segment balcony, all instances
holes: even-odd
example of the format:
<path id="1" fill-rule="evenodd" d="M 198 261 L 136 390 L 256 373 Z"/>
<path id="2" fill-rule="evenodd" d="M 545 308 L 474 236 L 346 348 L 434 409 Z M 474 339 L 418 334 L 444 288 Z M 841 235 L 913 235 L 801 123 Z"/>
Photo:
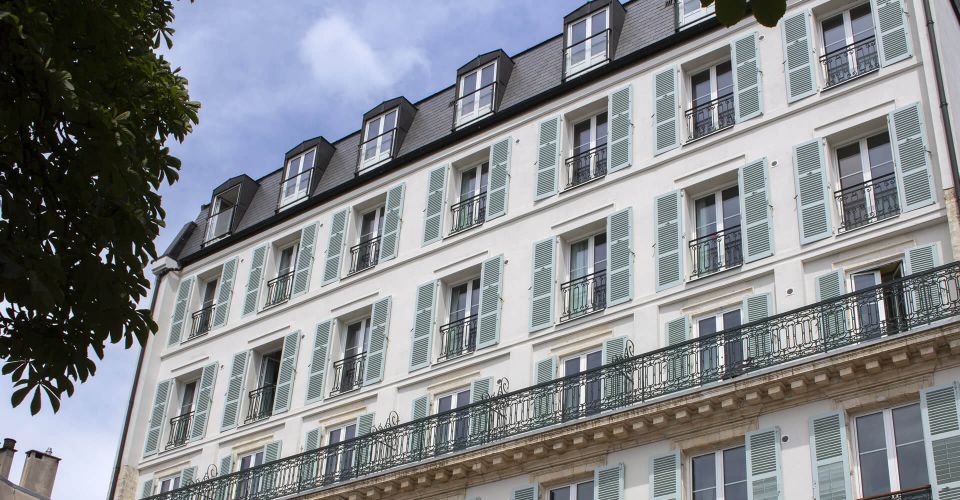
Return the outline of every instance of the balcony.
<path id="1" fill-rule="evenodd" d="M 168 441 L 165 448 L 167 450 L 179 447 L 185 445 L 189 439 L 189 435 L 194 412 L 191 411 L 170 419 L 170 431 Z"/>
<path id="2" fill-rule="evenodd" d="M 378 262 L 380 244 L 381 238 L 378 236 L 362 242 L 350 248 L 351 258 L 351 264 L 349 274 L 353 274 L 375 267 Z"/>
<path id="3" fill-rule="evenodd" d="M 457 233 L 468 229 L 482 225 L 485 220 L 486 210 L 486 200 L 487 194 L 485 191 L 477 195 L 463 200 L 451 206 L 452 221 L 451 234 Z"/>
<path id="4" fill-rule="evenodd" d="M 605 63 L 610 60 L 609 47 L 611 29 L 605 29 L 583 40 L 564 47 L 564 57 L 565 65 L 564 79 L 568 79 L 588 71 Z"/>
<path id="5" fill-rule="evenodd" d="M 580 277 L 561 284 L 560 289 L 563 308 L 559 321 L 564 322 L 601 311 L 606 308 L 606 271 L 603 270 Z"/>
<path id="6" fill-rule="evenodd" d="M 278 211 L 286 207 L 293 205 L 307 197 L 312 177 L 312 168 L 306 170 L 295 176 L 285 180 L 281 183 L 278 206 Z"/>
<path id="7" fill-rule="evenodd" d="M 214 305 L 210 304 L 193 313 L 192 316 L 192 326 L 189 334 L 185 340 L 190 340 L 202 336 L 209 332 L 211 328 Z"/>
<path id="8" fill-rule="evenodd" d="M 920 487 L 868 497 L 861 498 L 860 500 L 931 500 L 933 497 L 930 485 Z"/>
<path id="9" fill-rule="evenodd" d="M 497 82 L 493 82 L 489 84 L 469 93 L 464 95 L 456 100 L 456 127 L 462 127 L 480 119 L 495 112 Z"/>
<path id="10" fill-rule="evenodd" d="M 594 148 L 575 155 L 565 161 L 566 166 L 567 182 L 566 189 L 570 189 L 605 176 L 607 172 L 607 145 L 603 144 Z"/>
<path id="11" fill-rule="evenodd" d="M 886 219 L 898 216 L 900 211 L 897 181 L 895 172 L 835 192 L 835 198 L 838 205 L 841 223 L 839 228 L 840 232 L 852 230 Z"/>
<path id="12" fill-rule="evenodd" d="M 269 308 L 286 302 L 290 299 L 291 295 L 293 281 L 294 271 L 290 271 L 268 281 L 267 286 L 266 302 L 264 308 Z"/>
<path id="13" fill-rule="evenodd" d="M 248 408 L 246 417 L 243 423 L 247 424 L 269 418 L 272 414 L 276 385 L 266 385 L 250 391 L 248 395 Z"/>
<path id="14" fill-rule="evenodd" d="M 334 368 L 333 387 L 330 394 L 331 397 L 354 391 L 362 387 L 363 372 L 366 354 L 360 353 L 345 358 L 335 362 L 333 366 Z"/>
<path id="15" fill-rule="evenodd" d="M 438 362 L 448 361 L 471 353 L 475 350 L 476 342 L 477 315 L 472 315 L 449 323 L 440 327 L 441 348 Z"/>
<path id="16" fill-rule="evenodd" d="M 690 242 L 689 246 L 693 263 L 692 280 L 708 275 L 725 270 L 741 266 L 743 262 L 741 225 L 737 225 L 696 239 Z"/>
<path id="17" fill-rule="evenodd" d="M 499 442 L 504 443 L 522 433 L 539 430 L 565 422 L 582 421 L 579 417 L 608 411 L 611 415 L 682 391 L 798 361 L 807 360 L 883 337 L 894 339 L 913 334 L 912 330 L 960 315 L 960 264 L 954 263 L 739 326 L 636 356 L 629 345 L 624 355 L 600 367 L 510 392 L 505 379 L 500 381 L 500 389 L 487 398 L 467 406 L 401 424 L 394 418 L 366 435 L 268 463 L 258 467 L 218 477 L 150 497 L 150 500 L 173 500 L 181 498 L 233 498 L 239 500 L 267 500 L 339 484 L 347 480 L 421 462 L 425 457 L 456 454 L 460 449 L 471 449 Z M 436 436 L 448 436 L 441 430 L 466 414 L 471 428 L 456 448 Z M 573 405 L 563 403 L 574 387 L 586 393 L 599 382 L 601 388 L 599 396 L 581 398 L 583 411 L 572 411 Z M 256 496 L 237 494 L 240 486 L 261 477 L 270 479 Z M 895 298 L 897 305 L 880 316 L 864 315 L 865 307 Z M 726 346 L 742 349 L 743 357 L 720 356 Z M 890 498 L 920 500 L 900 492 Z M 341 474 L 346 467 L 351 473 Z"/>
<path id="18" fill-rule="evenodd" d="M 700 139 L 733 126 L 736 122 L 736 117 L 733 94 L 717 98 L 705 103 L 695 105 L 685 113 L 688 133 L 688 142 Z"/>
<path id="19" fill-rule="evenodd" d="M 820 57 L 820 65 L 824 76 L 825 88 L 829 88 L 879 70 L 880 66 L 876 38 L 872 36 L 828 53 Z"/>
<path id="20" fill-rule="evenodd" d="M 207 245 L 230 235 L 232 231 L 234 213 L 237 207 L 233 206 L 208 217 L 206 223 L 206 231 L 203 245 Z"/>

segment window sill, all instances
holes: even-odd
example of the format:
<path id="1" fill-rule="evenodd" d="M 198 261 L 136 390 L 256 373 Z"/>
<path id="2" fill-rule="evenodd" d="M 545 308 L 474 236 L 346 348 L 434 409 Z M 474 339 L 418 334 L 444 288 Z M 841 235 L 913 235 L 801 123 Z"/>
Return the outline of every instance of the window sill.
<path id="1" fill-rule="evenodd" d="M 494 114 L 494 111 L 491 110 L 472 118 L 470 118 L 464 121 L 457 121 L 454 127 L 454 131 L 460 129 L 478 122 Z"/>
<path id="2" fill-rule="evenodd" d="M 565 81 L 575 78 L 607 64 L 611 61 L 608 55 L 601 61 L 588 66 L 576 67 L 568 67 L 563 79 Z"/>
<path id="3" fill-rule="evenodd" d="M 276 210 L 278 212 L 285 210 L 301 203 L 309 198 L 309 194 L 305 194 L 297 198 L 286 201 L 281 200 Z"/>
<path id="4" fill-rule="evenodd" d="M 390 161 L 394 158 L 392 156 L 367 164 L 363 164 L 359 165 L 356 171 L 356 175 L 361 175 L 368 171 L 373 169 Z"/>

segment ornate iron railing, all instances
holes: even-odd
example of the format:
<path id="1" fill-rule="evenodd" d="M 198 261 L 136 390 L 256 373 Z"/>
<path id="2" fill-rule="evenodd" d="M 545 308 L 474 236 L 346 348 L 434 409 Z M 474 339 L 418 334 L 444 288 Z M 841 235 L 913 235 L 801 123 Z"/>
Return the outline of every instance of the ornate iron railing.
<path id="1" fill-rule="evenodd" d="M 478 89 L 463 95 L 456 100 L 455 110 L 456 114 L 455 121 L 456 127 L 461 127 L 495 112 L 496 108 L 497 94 L 496 95 L 497 82 L 493 82 Z M 464 115 L 464 108 L 469 106 L 475 110 Z M 486 101 L 485 105 L 482 101 Z"/>
<path id="2" fill-rule="evenodd" d="M 170 430 L 168 440 L 166 445 L 166 449 L 170 449 L 185 445 L 189 438 L 191 423 L 195 412 L 191 411 L 170 419 Z"/>
<path id="3" fill-rule="evenodd" d="M 820 64 L 825 78 L 825 87 L 831 87 L 875 71 L 879 70 L 880 66 L 876 38 L 872 36 L 830 52 L 820 57 Z"/>
<path id="4" fill-rule="evenodd" d="M 895 172 L 856 185 L 850 186 L 834 193 L 838 204 L 841 220 L 840 231 L 847 231 L 865 226 L 875 222 L 899 215 L 900 211 L 898 188 Z"/>
<path id="5" fill-rule="evenodd" d="M 331 391 L 331 397 L 356 390 L 362 388 L 363 375 L 366 353 L 361 353 L 346 357 L 334 363 L 334 370 L 333 387 Z"/>
<path id="6" fill-rule="evenodd" d="M 605 143 L 591 149 L 577 154 L 566 160 L 567 185 L 566 188 L 569 189 L 583 184 L 590 181 L 604 177 L 607 172 L 607 146 Z"/>
<path id="7" fill-rule="evenodd" d="M 272 414 L 276 385 L 266 385 L 250 391 L 248 397 L 249 401 L 247 413 L 244 423 L 249 423 L 269 418 Z"/>
<path id="8" fill-rule="evenodd" d="M 623 355 L 600 367 L 510 392 L 505 378 L 499 381 L 499 391 L 467 406 L 401 424 L 394 417 L 368 434 L 237 472 L 192 484 L 174 491 L 149 497 L 153 500 L 228 498 L 240 500 L 266 500 L 310 490 L 469 448 L 514 438 L 521 434 L 576 419 L 586 415 L 620 410 L 671 394 L 889 336 L 902 335 L 909 330 L 960 315 L 960 264 L 951 264 L 824 301 L 706 336 L 635 356 L 629 343 Z M 467 433 L 451 445 L 449 429 L 464 418 L 468 421 Z M 256 491 L 242 487 L 257 483 Z"/>
<path id="9" fill-rule="evenodd" d="M 312 178 L 312 168 L 308 168 L 302 172 L 288 179 L 283 180 L 280 187 L 280 198 L 278 204 L 278 210 L 294 203 L 304 198 L 308 195 Z"/>
<path id="10" fill-rule="evenodd" d="M 455 321 L 453 321 L 440 327 L 441 348 L 438 362 L 454 359 L 473 352 L 475 350 L 476 342 L 477 315 L 471 315 Z"/>
<path id="11" fill-rule="evenodd" d="M 266 282 L 267 286 L 266 301 L 264 307 L 267 308 L 284 303 L 290 299 L 292 290 L 294 271 L 290 271 Z"/>
<path id="12" fill-rule="evenodd" d="M 206 230 L 203 244 L 206 245 L 230 235 L 232 231 L 233 221 L 236 206 L 233 206 L 208 217 L 206 223 Z"/>
<path id="13" fill-rule="evenodd" d="M 692 259 L 692 277 L 696 278 L 739 266 L 743 264 L 741 226 L 737 225 L 722 230 L 709 235 L 697 238 L 689 243 Z"/>
<path id="14" fill-rule="evenodd" d="M 602 270 L 580 277 L 561 284 L 560 288 L 562 303 L 562 313 L 559 319 L 560 322 L 578 318 L 589 314 L 601 311 L 606 308 L 606 271 Z"/>
<path id="15" fill-rule="evenodd" d="M 486 201 L 487 193 L 484 191 L 477 195 L 463 200 L 451 206 L 452 221 L 451 234 L 459 232 L 477 226 L 482 225 L 485 220 L 486 210 Z"/>
<path id="16" fill-rule="evenodd" d="M 610 60 L 610 39 L 611 29 L 606 29 L 590 36 L 578 42 L 569 45 L 564 48 L 564 80 L 580 74 L 592 68 L 600 65 Z M 574 62 L 574 59 L 578 54 L 583 56 L 582 62 Z M 602 57 L 596 57 L 600 52 L 600 47 L 602 43 Z M 589 57 L 587 54 L 587 47 L 589 43 L 590 49 Z"/>
<path id="17" fill-rule="evenodd" d="M 930 500 L 934 497 L 932 497 L 931 485 L 924 486 L 873 496 L 861 498 L 860 500 Z"/>
<path id="18" fill-rule="evenodd" d="M 356 273 L 362 271 L 372 268 L 378 263 L 380 243 L 381 238 L 378 236 L 365 241 L 362 241 L 350 249 L 351 255 L 351 259 L 350 274 Z"/>
<path id="19" fill-rule="evenodd" d="M 728 94 L 704 103 L 694 105 L 685 113 L 688 133 L 688 141 L 699 139 L 732 126 L 736 123 L 736 117 L 733 94 Z"/>
<path id="20" fill-rule="evenodd" d="M 204 335 L 210 331 L 212 324 L 212 320 L 214 305 L 210 304 L 193 313 L 192 316 L 192 327 L 186 340 L 190 340 Z"/>

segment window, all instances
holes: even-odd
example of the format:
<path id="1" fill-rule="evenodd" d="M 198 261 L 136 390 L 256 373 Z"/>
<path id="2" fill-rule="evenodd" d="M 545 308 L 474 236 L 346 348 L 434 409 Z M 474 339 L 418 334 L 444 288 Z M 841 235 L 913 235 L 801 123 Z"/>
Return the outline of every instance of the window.
<path id="1" fill-rule="evenodd" d="M 180 383 L 180 405 L 176 408 L 177 413 L 174 417 L 170 419 L 170 434 L 166 445 L 166 449 L 170 449 L 184 445 L 188 441 L 193 417 L 194 404 L 197 385 L 197 379 L 186 383 Z"/>
<path id="2" fill-rule="evenodd" d="M 219 276 L 200 282 L 201 296 L 201 301 L 198 310 L 192 314 L 192 327 L 187 339 L 188 340 L 201 336 L 209 332 L 212 326 L 213 312 L 217 294 L 219 281 Z"/>
<path id="3" fill-rule="evenodd" d="M 237 485 L 237 493 L 235 498 L 244 498 L 257 492 L 260 491 L 262 478 L 259 474 L 253 474 L 249 479 L 243 480 Z M 264 464 L 264 453 L 262 449 L 261 450 L 245 455 L 239 457 L 239 471 L 241 472 Z"/>
<path id="4" fill-rule="evenodd" d="M 164 493 L 169 492 L 176 489 L 180 487 L 180 478 L 179 474 L 178 474 L 160 480 L 159 489 L 159 493 Z"/>
<path id="5" fill-rule="evenodd" d="M 228 236 L 232 232 L 233 226 L 235 209 L 239 201 L 239 195 L 240 187 L 238 186 L 216 196 L 210 210 L 210 215 L 207 220 L 204 244 L 208 244 Z"/>
<path id="6" fill-rule="evenodd" d="M 715 313 L 695 319 L 696 332 L 697 338 L 709 338 L 718 332 L 728 332 L 722 336 L 715 337 L 715 341 L 707 341 L 700 345 L 700 375 L 702 379 L 711 381 L 735 376 L 741 373 L 745 356 L 743 343 L 739 333 L 736 329 L 741 325 L 741 313 L 739 308 Z"/>
<path id="7" fill-rule="evenodd" d="M 273 409 L 275 392 L 278 379 L 281 356 L 281 350 L 266 353 L 261 356 L 257 380 L 257 388 L 250 391 L 248 411 L 245 423 L 258 421 L 270 417 Z"/>
<path id="8" fill-rule="evenodd" d="M 476 345 L 476 330 L 480 301 L 480 278 L 476 278 L 450 288 L 450 310 L 447 324 L 440 327 L 441 343 L 441 349 L 438 362 L 453 359 L 473 352 Z"/>
<path id="9" fill-rule="evenodd" d="M 573 146 L 572 155 L 566 162 L 567 188 L 572 188 L 592 180 L 605 176 L 607 164 L 607 112 L 602 112 L 574 124 L 573 129 Z"/>
<path id="10" fill-rule="evenodd" d="M 581 377 L 574 378 L 566 384 L 563 390 L 563 419 L 574 419 L 599 412 L 601 408 L 601 373 L 590 374 L 588 381 L 583 381 Z M 592 369 L 599 368 L 602 364 L 602 351 L 598 350 L 565 359 L 562 364 L 563 377 L 572 377 Z"/>
<path id="11" fill-rule="evenodd" d="M 694 239 L 690 244 L 693 263 L 693 279 L 741 265 L 743 260 L 742 249 L 739 189 L 736 185 L 698 198 L 694 201 L 695 229 Z"/>
<path id="12" fill-rule="evenodd" d="M 435 434 L 435 448 L 438 454 L 446 451 L 460 449 L 466 447 L 469 434 L 469 422 L 467 410 L 457 411 L 470 405 L 470 389 L 465 389 L 460 391 L 437 397 L 437 412 L 438 418 Z"/>
<path id="13" fill-rule="evenodd" d="M 328 451 L 325 461 L 324 478 L 329 481 L 342 480 L 351 477 L 354 452 L 354 445 L 335 446 L 339 443 L 350 440 L 356 437 L 356 424 L 350 424 L 339 428 L 334 429 L 329 432 Z"/>
<path id="14" fill-rule="evenodd" d="M 549 496 L 549 500 L 594 500 L 594 482 L 591 480 L 550 489 Z"/>
<path id="15" fill-rule="evenodd" d="M 572 23 L 568 26 L 567 33 L 568 45 L 566 49 L 566 77 L 580 73 L 607 60 L 609 34 L 608 23 L 608 10 L 604 9 Z"/>
<path id="16" fill-rule="evenodd" d="M 731 62 L 729 60 L 690 75 L 691 109 L 686 113 L 688 130 L 688 140 L 698 139 L 734 125 L 736 120 L 733 91 L 733 78 Z"/>
<path id="17" fill-rule="evenodd" d="M 872 292 L 863 291 L 879 285 L 896 281 L 903 276 L 903 267 L 899 261 L 879 268 L 858 272 L 851 275 L 850 280 L 851 289 L 855 292 L 864 292 L 856 300 L 856 306 L 852 312 L 855 316 L 854 323 L 858 327 L 860 337 L 864 339 L 876 338 L 882 335 L 896 333 L 907 327 L 906 320 L 907 313 L 903 290 L 897 285 L 879 288 Z"/>
<path id="18" fill-rule="evenodd" d="M 834 193 L 840 209 L 841 220 L 840 229 L 846 231 L 862 227 L 875 222 L 896 216 L 900 213 L 898 188 L 889 136 L 885 131 L 836 148 L 836 158 L 838 169 L 840 191 Z"/>
<path id="19" fill-rule="evenodd" d="M 385 207 L 382 205 L 374 209 L 362 214 L 360 218 L 359 237 L 359 243 L 351 248 L 351 273 L 359 272 L 373 267 L 378 263 L 381 236 L 383 232 Z"/>
<path id="20" fill-rule="evenodd" d="M 707 7 L 703 7 L 700 0 L 678 0 L 679 14 L 679 21 L 681 25 L 683 25 L 703 19 L 713 13 L 715 8 L 714 3 Z"/>
<path id="21" fill-rule="evenodd" d="M 861 492 L 861 497 L 867 497 L 924 486 L 929 483 L 923 436 L 920 404 L 913 404 L 891 409 L 857 417 L 855 423 L 857 455 Z"/>
<path id="22" fill-rule="evenodd" d="M 826 18 L 820 24 L 824 52 L 820 59 L 826 87 L 831 87 L 879 69 L 879 57 L 870 4 L 866 3 Z"/>
<path id="23" fill-rule="evenodd" d="M 694 457 L 692 461 L 691 482 L 693 500 L 747 500 L 747 487 L 745 447 L 741 446 Z"/>
<path id="24" fill-rule="evenodd" d="M 489 180 L 489 162 L 482 163 L 460 171 L 458 202 L 451 206 L 452 220 L 451 234 L 481 225 L 485 221 L 486 209 L 486 197 Z"/>
<path id="25" fill-rule="evenodd" d="M 397 123 L 398 110 L 394 109 L 386 113 L 369 120 L 364 127 L 364 141 L 361 146 L 362 162 L 361 168 L 366 168 L 381 162 L 392 157 Z"/>
<path id="26" fill-rule="evenodd" d="M 459 97 L 457 104 L 457 124 L 461 125 L 470 122 L 493 112 L 496 84 L 496 61 L 464 75 L 460 78 Z"/>
<path id="27" fill-rule="evenodd" d="M 281 187 L 281 192 L 280 207 L 284 207 L 303 199 L 307 196 L 311 180 L 316 148 L 292 158 L 287 162 Z"/>
<path id="28" fill-rule="evenodd" d="M 366 341 L 370 332 L 370 317 L 348 324 L 343 337 L 343 358 L 334 363 L 334 386 L 331 396 L 348 392 L 358 389 L 362 386 L 362 379 L 365 356 Z"/>
<path id="29" fill-rule="evenodd" d="M 572 243 L 569 247 L 569 255 L 568 282 L 561 284 L 561 294 L 564 309 L 560 320 L 565 321 L 603 310 L 606 305 L 606 292 L 607 246 L 606 233 L 601 233 Z"/>
<path id="30" fill-rule="evenodd" d="M 297 252 L 298 244 L 295 243 L 282 247 L 276 255 L 276 262 L 277 276 L 267 282 L 267 297 L 265 307 L 271 307 L 286 302 L 291 296 L 294 272 L 294 260 Z"/>

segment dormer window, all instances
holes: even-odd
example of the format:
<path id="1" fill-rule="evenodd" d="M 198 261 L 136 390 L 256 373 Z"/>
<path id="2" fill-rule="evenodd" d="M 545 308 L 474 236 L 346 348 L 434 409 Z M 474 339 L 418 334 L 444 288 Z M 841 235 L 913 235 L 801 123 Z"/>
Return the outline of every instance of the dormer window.
<path id="1" fill-rule="evenodd" d="M 361 169 L 368 168 L 389 159 L 393 156 L 393 149 L 397 124 L 398 110 L 394 109 L 366 121 L 364 129 L 363 142 L 361 146 Z"/>
<path id="2" fill-rule="evenodd" d="M 565 76 L 569 78 L 605 62 L 609 59 L 609 9 L 603 9 L 571 23 L 567 26 L 567 45 L 565 50 L 566 66 Z"/>
<path id="3" fill-rule="evenodd" d="M 493 112 L 494 108 L 494 98 L 496 90 L 496 61 L 487 65 L 461 76 L 459 86 L 457 105 L 457 125 L 462 125 L 473 121 Z"/>
<path id="4" fill-rule="evenodd" d="M 281 185 L 280 202 L 279 204 L 280 208 L 293 204 L 307 197 L 310 185 L 316 152 L 316 149 L 312 149 L 304 153 L 291 158 L 287 163 L 285 168 L 283 180 Z"/>
<path id="5" fill-rule="evenodd" d="M 236 208 L 239 202 L 240 187 L 238 186 L 222 193 L 216 196 L 211 207 L 210 215 L 207 220 L 204 244 L 208 244 L 229 235 L 233 228 L 234 216 Z"/>
<path id="6" fill-rule="evenodd" d="M 700 0 L 678 0 L 679 15 L 678 19 L 681 26 L 693 23 L 701 20 L 713 14 L 715 9 L 715 5 L 713 2 L 708 6 L 703 6 Z"/>

